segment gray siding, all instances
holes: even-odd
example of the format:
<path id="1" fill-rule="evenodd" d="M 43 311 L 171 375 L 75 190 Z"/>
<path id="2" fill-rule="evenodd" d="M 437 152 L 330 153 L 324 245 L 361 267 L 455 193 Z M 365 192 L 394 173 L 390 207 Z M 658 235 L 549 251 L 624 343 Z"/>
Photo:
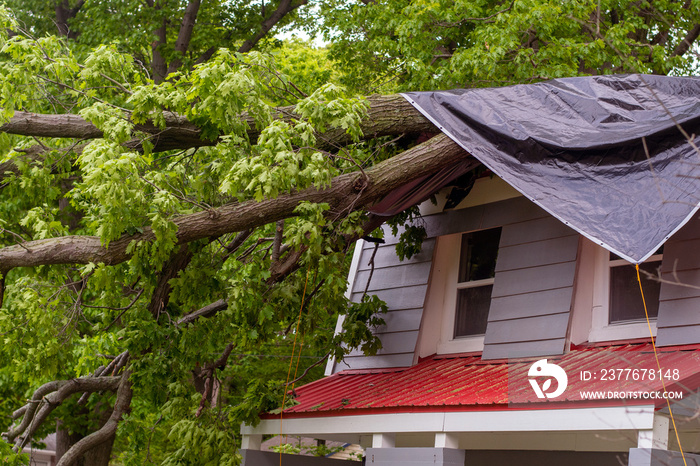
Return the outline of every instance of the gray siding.
<path id="1" fill-rule="evenodd" d="M 552 217 L 542 217 L 530 219 L 520 217 L 523 221 L 503 225 L 491 304 L 485 337 L 483 359 L 494 359 L 561 354 L 565 351 L 573 295 L 579 240 L 579 235 Z"/>
<path id="2" fill-rule="evenodd" d="M 578 234 L 523 197 L 460 210 L 445 212 L 424 218 L 428 239 L 424 241 L 421 253 L 402 263 L 394 253 L 398 237 L 385 230 L 385 243 L 376 250 L 374 272 L 369 265 L 375 244 L 366 243 L 363 248 L 350 299 L 357 302 L 366 289 L 386 302 L 390 312 L 383 316 L 387 323 L 374 331 L 382 341 L 383 347 L 376 356 L 366 356 L 356 351 L 348 355 L 334 370 L 411 366 L 413 361 L 432 262 L 435 238 L 439 236 L 503 226 L 492 302 L 485 340 L 484 357 L 535 356 L 563 353 L 569 321 L 578 246 Z"/>
<path id="3" fill-rule="evenodd" d="M 385 324 L 375 329 L 375 333 L 383 343 L 376 356 L 367 356 L 356 350 L 347 355 L 343 361 L 336 365 L 334 372 L 347 369 L 357 369 L 410 366 L 413 361 L 427 288 L 435 239 L 429 239 L 423 242 L 422 251 L 408 260 L 400 261 L 395 254 L 395 239 L 387 244 L 380 245 L 374 257 L 374 272 L 369 264 L 374 250 L 374 244 L 366 243 L 362 251 L 351 296 L 352 301 L 359 302 L 366 288 L 370 294 L 374 294 L 387 303 L 389 311 L 381 317 L 385 320 Z"/>
<path id="4" fill-rule="evenodd" d="M 657 345 L 663 346 L 700 343 L 700 219 L 696 218 L 692 220 L 667 242 L 664 248 L 664 254 L 661 271 L 664 282 L 662 282 L 657 323 Z M 669 283 L 678 281 L 679 285 Z"/>

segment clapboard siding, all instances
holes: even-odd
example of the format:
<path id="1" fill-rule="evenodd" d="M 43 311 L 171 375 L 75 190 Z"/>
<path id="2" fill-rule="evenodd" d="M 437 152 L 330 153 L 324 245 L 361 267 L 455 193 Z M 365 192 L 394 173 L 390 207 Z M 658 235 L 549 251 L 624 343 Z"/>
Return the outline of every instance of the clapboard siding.
<path id="1" fill-rule="evenodd" d="M 578 237 L 578 234 L 573 230 L 554 217 L 549 216 L 519 223 L 517 228 L 509 228 L 502 232 L 500 243 L 501 247 L 506 247 L 526 243 L 570 236 Z"/>
<path id="2" fill-rule="evenodd" d="M 538 341 L 556 338 L 564 338 L 568 327 L 569 317 L 569 312 L 564 313 L 545 315 L 498 321 L 490 321 L 488 330 L 485 336 L 484 345 L 490 345 L 504 343 L 512 343 Z"/>
<path id="3" fill-rule="evenodd" d="M 427 284 L 431 266 L 431 262 L 424 262 L 404 265 L 396 265 L 389 267 L 384 267 L 380 270 L 376 270 L 372 274 L 370 270 L 361 271 L 357 273 L 354 285 L 353 292 L 362 292 L 366 288 L 371 291 L 404 287 L 407 286 L 422 285 Z M 369 287 L 367 288 L 367 283 L 369 279 Z M 372 275 L 370 281 L 370 274 Z"/>
<path id="4" fill-rule="evenodd" d="M 413 365 L 413 352 L 401 354 L 369 356 L 347 356 L 339 363 L 335 364 L 334 372 L 338 372 L 350 369 L 373 369 L 380 368 L 407 367 Z"/>
<path id="5" fill-rule="evenodd" d="M 579 244 L 579 237 L 568 228 L 564 229 L 554 226 L 550 217 L 537 216 L 537 211 L 529 210 L 530 214 L 538 218 L 525 219 L 521 222 L 503 226 L 490 309 L 484 342 L 483 359 L 498 359 L 502 358 L 562 354 L 565 349 L 572 302 Z"/>
<path id="6" fill-rule="evenodd" d="M 370 294 L 376 295 L 387 304 L 388 312 L 381 316 L 386 322 L 374 330 L 382 342 L 382 348 L 376 356 L 366 356 L 355 350 L 344 359 L 343 363 L 335 365 L 335 372 L 349 368 L 358 369 L 408 366 L 412 365 L 420 325 L 435 244 L 435 239 L 428 239 L 423 242 L 421 252 L 401 262 L 395 254 L 395 244 L 383 244 L 377 247 L 377 251 L 374 257 L 374 272 L 368 264 L 376 247 L 373 243 L 366 243 L 363 248 L 350 297 L 353 302 L 360 302 L 366 288 Z M 367 288 L 367 282 L 371 273 L 372 277 Z"/>
<path id="7" fill-rule="evenodd" d="M 498 359 L 529 357 L 548 356 L 560 354 L 564 354 L 566 341 L 567 340 L 559 338 L 548 340 L 538 340 L 526 342 L 504 343 L 485 346 L 483 358 L 491 360 Z"/>
<path id="8" fill-rule="evenodd" d="M 426 232 L 429 238 L 457 233 L 486 229 L 524 222 L 539 218 L 545 218 L 550 216 L 546 212 L 526 199 L 521 197 L 460 210 L 446 212 L 424 218 Z"/>
<path id="9" fill-rule="evenodd" d="M 384 346 L 376 356 L 365 356 L 356 351 L 335 366 L 335 370 L 410 366 L 413 362 L 431 268 L 436 237 L 503 226 L 491 311 L 485 339 L 485 357 L 536 356 L 562 353 L 569 319 L 578 245 L 578 235 L 525 198 L 520 197 L 484 205 L 424 217 L 422 221 L 427 233 L 421 253 L 401 263 L 395 253 L 395 245 L 402 230 L 395 236 L 385 226 L 384 243 L 377 248 L 372 275 L 368 291 L 386 302 L 390 312 L 383 316 L 387 324 L 375 329 Z M 353 302 L 361 299 L 371 272 L 369 264 L 375 245 L 367 242 L 362 249 L 351 295 Z"/>
<path id="10" fill-rule="evenodd" d="M 696 298 L 700 298 L 700 273 L 700 269 L 679 272 L 675 275 L 671 273 L 662 273 L 662 278 L 668 282 L 661 285 L 660 298 L 661 302 L 677 299 Z M 693 284 L 696 286 L 684 286 L 687 284 Z M 666 262 L 665 257 L 663 262 Z M 679 284 L 673 284 L 677 282 Z"/>
<path id="11" fill-rule="evenodd" d="M 378 247 L 374 258 L 375 266 L 375 270 L 394 265 L 396 265 L 396 249 L 395 245 L 387 245 L 385 244 Z M 434 248 L 435 239 L 428 239 L 423 242 L 421 252 L 413 256 L 409 259 L 405 259 L 400 265 L 404 265 L 425 262 L 430 262 L 432 259 L 432 252 Z M 358 271 L 368 270 L 372 268 L 369 262 L 372 256 L 374 249 L 374 245 L 368 242 L 369 246 L 364 246 L 363 255 L 363 259 L 358 265 Z"/>
<path id="12" fill-rule="evenodd" d="M 526 294 L 550 289 L 554 289 L 567 287 L 569 288 L 573 286 L 575 271 L 575 261 L 508 271 L 501 271 L 496 274 L 492 296 L 494 299 L 499 297 Z"/>
<path id="13" fill-rule="evenodd" d="M 664 251 L 672 260 L 663 261 L 662 268 L 662 273 L 671 273 L 674 271 L 678 272 L 690 270 L 697 270 L 700 266 L 700 237 L 692 240 L 678 241 L 670 240 L 664 248 Z"/>
<path id="14" fill-rule="evenodd" d="M 664 309 L 662 326 L 666 327 L 674 327 L 690 325 L 700 325 L 700 300 L 697 298 L 688 298 L 686 299 L 677 299 L 664 302 Z M 700 333 L 700 327 L 696 330 Z"/>
<path id="15" fill-rule="evenodd" d="M 659 308 L 657 323 L 657 345 L 661 346 L 700 343 L 700 289 L 694 288 L 700 286 L 700 219 L 696 216 L 665 244 L 662 265 L 662 276 L 664 280 L 661 285 Z M 680 283 L 688 286 L 673 284 L 676 280 Z"/>
<path id="16" fill-rule="evenodd" d="M 417 339 L 418 334 L 418 330 L 413 331 L 397 332 L 378 334 L 377 335 L 382 342 L 382 348 L 378 350 L 377 355 L 386 355 L 406 353 L 413 353 Z M 358 350 L 353 350 L 350 354 L 350 356 L 363 356 L 362 352 Z"/>
<path id="17" fill-rule="evenodd" d="M 496 272 L 508 270 L 512 270 L 542 266 L 565 262 L 570 263 L 576 259 L 579 238 L 576 236 L 567 236 L 560 238 L 555 238 L 518 245 L 499 248 L 499 255 Z"/>
<path id="18" fill-rule="evenodd" d="M 559 288 L 558 289 L 538 291 L 525 294 L 506 296 L 492 300 L 491 306 L 489 312 L 489 320 L 493 321 L 508 320 L 535 316 L 561 313 L 569 310 L 571 303 L 571 291 L 569 287 Z M 547 302 L 547 306 L 542 304 Z"/>
<path id="19" fill-rule="evenodd" d="M 421 308 L 398 310 L 389 311 L 379 316 L 385 321 L 385 324 L 377 327 L 376 329 L 376 333 L 381 334 L 391 332 L 402 332 L 416 329 L 419 325 L 422 314 L 422 306 Z"/>
<path id="20" fill-rule="evenodd" d="M 374 291 L 372 294 L 387 303 L 391 303 L 391 311 L 404 310 L 409 310 L 418 307 L 422 308 L 423 301 L 427 290 L 427 285 L 422 285 L 418 286 L 413 286 Z M 352 294 L 351 299 L 354 302 L 359 302 L 364 292 L 360 291 Z"/>

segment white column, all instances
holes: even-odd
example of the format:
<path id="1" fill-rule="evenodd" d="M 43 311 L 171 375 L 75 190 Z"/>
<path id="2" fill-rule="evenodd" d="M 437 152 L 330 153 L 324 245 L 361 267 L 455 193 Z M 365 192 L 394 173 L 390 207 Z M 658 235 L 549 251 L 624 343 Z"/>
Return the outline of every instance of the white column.
<path id="1" fill-rule="evenodd" d="M 654 417 L 653 428 L 645 430 L 638 430 L 638 448 L 651 448 L 664 450 L 668 450 L 669 422 L 669 418 L 659 414 L 655 414 Z"/>
<path id="2" fill-rule="evenodd" d="M 440 432 L 435 434 L 435 448 L 447 448 L 458 449 L 458 440 L 457 435 L 453 433 L 448 433 Z"/>
<path id="3" fill-rule="evenodd" d="M 262 442 L 262 434 L 243 434 L 242 440 L 241 449 L 254 450 L 260 450 Z"/>
<path id="4" fill-rule="evenodd" d="M 393 434 L 382 433 L 380 434 L 374 433 L 372 440 L 372 448 L 395 448 L 395 435 Z"/>

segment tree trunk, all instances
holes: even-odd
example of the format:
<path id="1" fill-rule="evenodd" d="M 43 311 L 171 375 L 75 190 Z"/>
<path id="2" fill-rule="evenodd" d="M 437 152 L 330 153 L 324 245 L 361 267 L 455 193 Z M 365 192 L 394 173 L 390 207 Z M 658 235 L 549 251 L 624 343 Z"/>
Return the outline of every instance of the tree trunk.
<path id="1" fill-rule="evenodd" d="M 116 435 L 111 435 L 107 440 L 89 450 L 77 461 L 69 466 L 108 466 L 111 458 L 113 445 Z M 58 462 L 69 449 L 80 440 L 85 437 L 77 433 L 70 433 L 67 429 L 63 429 L 63 423 L 58 419 L 56 433 L 56 461 Z M 93 416 L 99 416 L 99 426 L 100 428 L 106 424 L 109 419 L 112 412 L 109 406 L 104 406 L 96 413 L 92 413 Z"/>

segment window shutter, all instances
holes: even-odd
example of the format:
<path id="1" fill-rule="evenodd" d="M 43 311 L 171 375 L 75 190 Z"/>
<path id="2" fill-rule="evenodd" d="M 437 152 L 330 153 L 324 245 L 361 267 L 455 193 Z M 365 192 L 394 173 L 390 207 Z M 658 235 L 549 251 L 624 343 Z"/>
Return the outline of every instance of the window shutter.
<path id="1" fill-rule="evenodd" d="M 578 234 L 552 217 L 546 216 L 503 226 L 494 286 L 484 344 L 483 359 L 495 359 L 560 354 L 565 350 L 573 294 L 579 239 Z"/>
<path id="2" fill-rule="evenodd" d="M 666 242 L 661 270 L 664 281 L 661 286 L 657 324 L 657 346 L 664 346 L 700 343 L 700 289 L 668 283 L 677 281 L 682 284 L 696 286 L 700 285 L 700 220 L 697 216 Z"/>

